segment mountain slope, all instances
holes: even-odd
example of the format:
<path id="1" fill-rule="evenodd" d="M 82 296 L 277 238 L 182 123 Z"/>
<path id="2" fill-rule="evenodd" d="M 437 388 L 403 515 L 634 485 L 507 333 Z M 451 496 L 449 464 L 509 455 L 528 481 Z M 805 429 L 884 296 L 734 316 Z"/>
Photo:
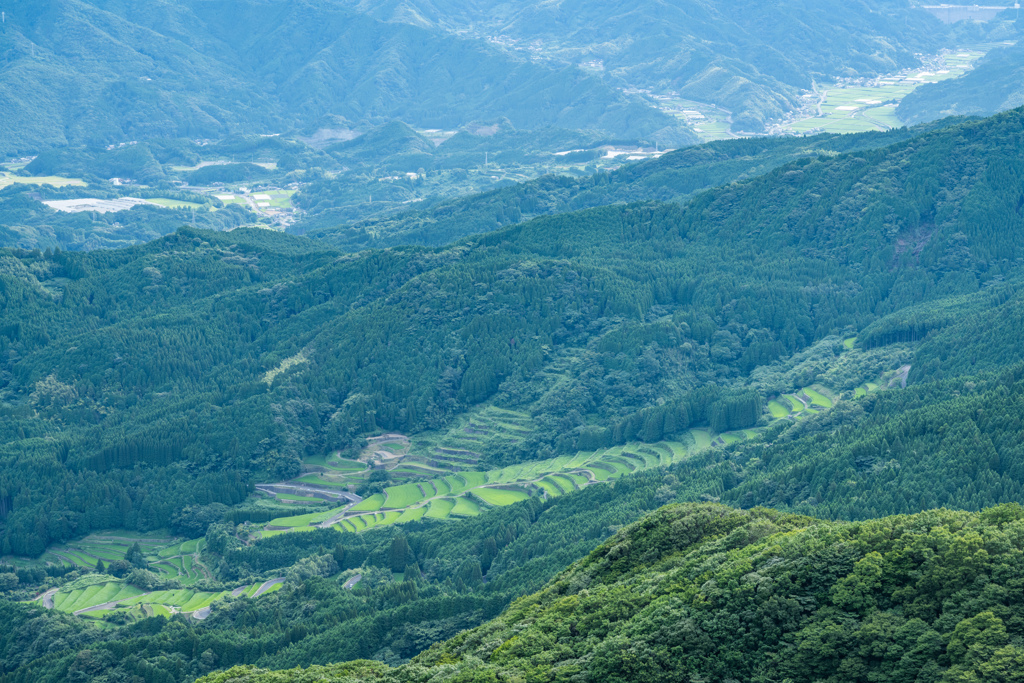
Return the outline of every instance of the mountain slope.
<path id="1" fill-rule="evenodd" d="M 387 20 L 471 30 L 481 35 L 498 35 L 520 41 L 517 47 L 540 45 L 542 54 L 574 64 L 598 60 L 607 79 L 640 87 L 677 90 L 683 98 L 716 104 L 733 112 L 733 130 L 759 132 L 766 118 L 777 118 L 793 107 L 800 89 L 811 89 L 813 79 L 892 72 L 918 64 L 915 53 L 935 52 L 947 30 L 938 20 L 904 0 L 861 0 L 857 2 L 785 0 L 771 3 L 749 1 L 681 0 L 670 2 L 651 0 L 625 5 L 615 0 L 506 2 L 496 0 L 461 3 L 429 0 L 383 3 L 349 0 L 348 4 Z"/>
<path id="2" fill-rule="evenodd" d="M 476 119 L 505 116 L 522 128 L 564 127 L 602 129 L 616 135 L 659 138 L 681 144 L 694 139 L 673 118 L 629 101 L 597 80 L 573 68 L 551 69 L 504 55 L 486 45 L 411 26 L 380 22 L 345 10 L 330 0 L 217 2 L 193 0 L 139 4 L 113 1 L 53 0 L 42 3 L 21 0 L 6 7 L 7 20 L 0 32 L 0 49 L 7 57 L 0 71 L 3 154 L 81 143 L 104 143 L 152 137 L 222 137 L 235 132 L 275 132 L 307 125 L 331 113 L 356 121 L 397 118 L 425 127 L 455 127 Z"/>
<path id="3" fill-rule="evenodd" d="M 904 99 L 897 110 L 898 117 L 909 124 L 919 123 L 953 115 L 987 116 L 1024 105 L 1024 45 L 993 50 L 982 59 L 972 71 L 960 78 L 927 85 L 915 90 Z"/>
<path id="4" fill-rule="evenodd" d="M 531 221 L 439 250 L 405 248 L 346 257 L 307 240 L 251 231 L 221 234 L 186 230 L 148 245 L 109 253 L 45 255 L 4 251 L 0 315 L 4 489 L 18 504 L 3 522 L 4 543 L 20 554 L 39 554 L 47 544 L 97 527 L 156 528 L 193 499 L 237 503 L 252 477 L 291 477 L 301 457 L 356 445 L 362 436 L 383 430 L 415 433 L 439 428 L 485 401 L 531 411 L 543 437 L 510 451 L 497 445 L 482 452 L 487 466 L 534 458 L 540 451 L 571 452 L 596 426 L 607 430 L 658 402 L 689 396 L 695 425 L 755 368 L 803 351 L 829 335 L 860 331 L 889 313 L 1001 283 L 1016 287 L 1024 221 L 1019 184 L 1022 110 L 921 135 L 887 148 L 795 162 L 757 178 L 701 194 L 684 207 L 654 204 L 609 207 Z M 101 505 L 71 492 L 97 476 L 124 493 Z M 154 470 L 144 481 L 130 475 L 136 463 Z M 66 523 L 45 523 L 59 513 Z M 39 468 L 57 468 L 40 479 Z"/>
<path id="5" fill-rule="evenodd" d="M 608 174 L 596 174 L 587 178 L 547 177 L 484 193 L 438 203 L 423 209 L 403 212 L 386 218 L 360 221 L 349 225 L 320 226 L 332 221 L 332 214 L 319 215 L 316 219 L 296 225 L 293 229 L 332 246 L 348 250 L 414 244 L 439 246 L 473 234 L 486 232 L 534 217 L 614 204 L 644 201 L 682 202 L 701 190 L 755 177 L 797 159 L 831 155 L 888 146 L 927 132 L 923 126 L 915 129 L 897 129 L 884 134 L 820 135 L 813 138 L 759 138 L 713 142 L 668 153 L 658 159 L 628 165 Z M 303 188 L 297 201 L 312 205 L 340 192 L 336 184 L 327 181 Z"/>
<path id="6" fill-rule="evenodd" d="M 708 506 L 668 506 L 623 531 L 551 582 L 543 591 L 515 602 L 501 617 L 433 648 L 403 667 L 391 670 L 379 663 L 361 662 L 274 673 L 241 667 L 200 679 L 206 683 L 290 681 L 438 681 L 496 680 L 675 681 L 692 677 L 715 680 L 863 681 L 1014 681 L 1024 663 L 1021 620 L 1024 601 L 1011 587 L 1024 578 L 1023 509 L 1018 505 L 996 507 L 976 514 L 939 511 L 853 523 L 828 523 L 762 509 L 747 512 Z"/>

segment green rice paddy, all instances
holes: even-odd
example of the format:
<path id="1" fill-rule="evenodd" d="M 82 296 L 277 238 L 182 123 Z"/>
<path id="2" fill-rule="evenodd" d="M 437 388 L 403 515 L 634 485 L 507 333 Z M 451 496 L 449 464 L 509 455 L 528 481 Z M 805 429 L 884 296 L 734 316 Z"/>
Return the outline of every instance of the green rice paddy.
<path id="1" fill-rule="evenodd" d="M 813 405 L 828 409 L 833 407 L 833 401 L 821 393 L 809 388 L 804 390 L 804 394 L 811 399 Z"/>
<path id="2" fill-rule="evenodd" d="M 352 511 L 367 512 L 377 511 L 385 504 L 385 498 L 383 494 L 376 494 L 365 499 L 351 508 Z"/>
<path id="3" fill-rule="evenodd" d="M 517 489 L 517 490 L 489 488 L 478 488 L 471 491 L 474 495 L 488 505 L 497 506 L 507 506 L 526 499 L 530 496 L 526 491 Z"/>
<path id="4" fill-rule="evenodd" d="M 475 516 L 479 515 L 481 509 L 478 503 L 469 498 L 464 496 L 461 496 L 455 499 L 455 504 L 451 512 L 452 516 Z"/>
<path id="5" fill-rule="evenodd" d="M 444 499 L 436 499 L 431 502 L 427 511 L 424 517 L 438 519 L 445 519 L 449 517 L 455 505 L 455 501 L 446 498 Z"/>
<path id="6" fill-rule="evenodd" d="M 425 497 L 423 491 L 414 483 L 411 483 L 385 489 L 386 499 L 381 507 L 389 509 L 403 509 L 422 501 Z"/>
<path id="7" fill-rule="evenodd" d="M 489 471 L 455 470 L 442 477 L 409 482 L 391 486 L 353 506 L 333 526 L 340 531 L 359 532 L 375 527 L 427 519 L 441 520 L 480 514 L 481 506 L 490 507 L 512 505 L 534 495 L 558 497 L 595 483 L 610 481 L 641 470 L 663 467 L 680 462 L 705 449 L 760 438 L 760 430 L 750 428 L 716 435 L 706 428 L 688 430 L 680 441 L 666 441 L 650 444 L 636 442 L 593 451 L 583 451 L 546 460 L 527 462 Z M 793 394 L 785 394 L 769 401 L 767 411 L 773 419 L 800 419 L 833 407 L 835 399 L 827 388 L 816 385 Z M 339 508 L 329 512 L 275 519 L 271 522 L 265 535 L 280 533 L 274 527 L 284 530 L 308 530 L 310 524 L 323 521 L 346 509 Z M 456 460 L 467 456 L 470 451 L 447 447 L 434 449 Z M 503 422 L 518 419 L 510 417 L 502 420 L 491 419 L 490 425 Z M 187 573 L 187 568 L 182 564 L 181 573 Z"/>

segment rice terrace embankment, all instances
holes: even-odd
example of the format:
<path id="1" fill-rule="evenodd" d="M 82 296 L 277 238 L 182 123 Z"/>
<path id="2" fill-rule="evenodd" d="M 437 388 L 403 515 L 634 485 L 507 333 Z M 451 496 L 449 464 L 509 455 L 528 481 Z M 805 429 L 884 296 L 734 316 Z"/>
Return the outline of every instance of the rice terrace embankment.
<path id="1" fill-rule="evenodd" d="M 273 519 L 263 527 L 262 537 L 328 527 L 353 534 L 377 527 L 426 519 L 445 519 L 476 516 L 488 508 L 505 506 L 534 497 L 551 499 L 588 486 L 608 482 L 641 470 L 667 466 L 684 461 L 709 448 L 721 448 L 740 441 L 760 438 L 767 426 L 716 433 L 707 428 L 692 428 L 675 439 L 651 443 L 637 442 L 488 470 L 480 469 L 479 443 L 485 438 L 524 439 L 533 432 L 529 415 L 488 406 L 443 434 L 427 438 L 388 434 L 368 439 L 367 447 L 358 460 L 344 460 L 336 454 L 307 461 L 307 473 L 294 481 L 258 487 L 267 492 L 302 486 L 332 492 L 341 500 L 349 489 L 363 484 L 375 472 L 387 472 L 388 480 L 399 482 L 363 499 L 349 493 L 346 505 L 323 511 Z M 910 366 L 905 365 L 842 395 L 819 383 L 769 398 L 762 424 L 780 421 L 801 421 L 829 410 L 840 400 L 858 400 L 875 391 L 905 387 Z M 852 338 L 842 343 L 843 357 L 859 353 Z"/>

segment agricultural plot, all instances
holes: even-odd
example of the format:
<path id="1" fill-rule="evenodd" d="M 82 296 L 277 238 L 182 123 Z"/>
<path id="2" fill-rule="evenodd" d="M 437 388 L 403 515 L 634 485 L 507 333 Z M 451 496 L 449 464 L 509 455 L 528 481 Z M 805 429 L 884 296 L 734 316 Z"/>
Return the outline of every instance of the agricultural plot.
<path id="1" fill-rule="evenodd" d="M 812 405 L 827 409 L 833 408 L 833 401 L 823 394 L 813 389 L 808 388 L 804 390 L 804 394 L 811 399 Z"/>
<path id="2" fill-rule="evenodd" d="M 451 515 L 456 516 L 476 516 L 480 514 L 480 505 L 466 496 L 461 496 L 455 499 L 454 507 L 451 511 Z"/>
<path id="3" fill-rule="evenodd" d="M 562 489 L 549 477 L 545 477 L 545 478 L 537 482 L 537 486 L 549 497 L 557 497 L 563 495 Z"/>
<path id="4" fill-rule="evenodd" d="M 911 92 L 922 85 L 961 76 L 993 46 L 984 45 L 938 55 L 931 59 L 932 67 L 909 70 L 879 78 L 872 85 L 862 86 L 827 85 L 823 87 L 817 115 L 790 123 L 785 128 L 798 133 L 850 133 L 883 130 L 904 126 L 895 114 L 898 103 Z"/>
<path id="5" fill-rule="evenodd" d="M 417 484 L 411 483 L 402 485 L 395 487 L 390 487 L 385 490 L 386 499 L 381 507 L 388 509 L 403 509 L 422 501 L 425 497 L 424 493 Z"/>
<path id="6" fill-rule="evenodd" d="M 334 521 L 333 528 L 355 533 L 378 526 L 427 519 L 445 519 L 479 514 L 481 505 L 488 507 L 511 505 L 534 495 L 557 497 L 593 484 L 617 479 L 631 473 L 681 462 L 693 454 L 712 447 L 722 447 L 742 441 L 761 438 L 760 429 L 748 428 L 716 435 L 707 429 L 690 429 L 680 441 L 665 441 L 651 444 L 635 443 L 514 465 L 486 472 L 465 470 L 452 472 L 443 477 L 406 483 L 386 488 L 383 494 L 375 494 L 349 509 L 345 517 Z M 837 399 L 826 387 L 815 385 L 770 400 L 766 409 L 772 418 L 793 420 L 810 417 L 833 406 Z M 282 518 L 270 522 L 268 534 L 289 530 L 307 530 L 309 526 L 338 514 L 343 508 L 326 513 Z"/>
<path id="7" fill-rule="evenodd" d="M 379 510 L 385 504 L 385 498 L 383 494 L 375 494 L 363 500 L 351 508 L 352 511 L 363 512 L 371 512 Z"/>
<path id="8" fill-rule="evenodd" d="M 111 581 L 69 591 L 59 591 L 54 596 L 54 609 L 63 612 L 71 613 L 100 605 L 128 600 L 144 593 L 141 589 L 124 583 Z"/>
<path id="9" fill-rule="evenodd" d="M 309 514 L 292 517 L 288 517 L 278 518 L 270 521 L 267 526 L 272 528 L 276 527 L 291 528 L 309 526 L 326 520 L 341 511 L 342 507 L 329 511 Z M 379 496 L 379 502 L 383 502 L 383 496 Z"/>
<path id="10" fill-rule="evenodd" d="M 432 500 L 424 517 L 436 519 L 445 519 L 449 517 L 455 505 L 455 500 L 446 498 Z"/>
<path id="11" fill-rule="evenodd" d="M 473 490 L 472 494 L 487 504 L 493 506 L 506 506 L 526 499 L 530 496 L 525 490 L 518 489 L 479 488 Z"/>
<path id="12" fill-rule="evenodd" d="M 427 506 L 419 506 L 421 507 L 412 508 L 403 512 L 396 521 L 396 523 L 402 523 L 421 520 L 427 511 Z"/>
<path id="13" fill-rule="evenodd" d="M 775 419 L 781 419 L 787 417 L 791 414 L 792 410 L 788 400 L 784 403 L 776 399 L 774 399 L 768 402 L 768 409 L 771 415 Z"/>

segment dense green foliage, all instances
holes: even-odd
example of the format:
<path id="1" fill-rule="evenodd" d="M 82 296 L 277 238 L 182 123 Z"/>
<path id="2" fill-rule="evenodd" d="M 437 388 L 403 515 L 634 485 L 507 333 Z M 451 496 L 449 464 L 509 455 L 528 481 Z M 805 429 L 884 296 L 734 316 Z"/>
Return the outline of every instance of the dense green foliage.
<path id="1" fill-rule="evenodd" d="M 4 552 L 37 555 L 49 543 L 111 526 L 144 529 L 164 527 L 175 509 L 197 503 L 238 502 L 252 476 L 286 478 L 298 472 L 298 458 L 344 447 L 377 430 L 412 432 L 443 427 L 450 419 L 486 399 L 529 409 L 540 429 L 517 449 L 484 453 L 486 466 L 574 451 L 583 435 L 702 385 L 736 383 L 756 367 L 798 352 L 832 333 L 862 329 L 882 315 L 1012 277 L 1019 253 L 1021 112 L 941 129 L 888 147 L 829 158 L 805 158 L 752 180 L 704 193 L 682 208 L 663 204 L 619 206 L 539 219 L 440 250 L 400 249 L 344 258 L 305 240 L 252 231 L 226 234 L 184 231 L 148 245 L 111 253 L 41 255 L 5 254 L 0 314 L 2 477 Z M 303 360 L 271 382 L 264 379 L 286 359 Z M 108 486 L 102 505 L 91 500 Z"/>
<path id="2" fill-rule="evenodd" d="M 0 52 L 5 56 L 0 71 L 0 153 L 28 152 L 81 143 L 109 143 L 158 137 L 221 138 L 234 133 L 278 132 L 315 123 L 333 114 L 354 122 L 398 118 L 421 126 L 454 127 L 478 119 L 505 116 L 521 128 L 593 128 L 630 136 L 661 136 L 667 143 L 694 139 L 675 119 L 627 98 L 597 79 L 571 67 L 547 67 L 504 54 L 480 42 L 410 25 L 377 21 L 324 0 L 293 2 L 207 2 L 191 0 L 152 4 L 80 0 L 59 3 L 18 0 L 5 5 L 6 21 L 0 29 Z"/>
<path id="3" fill-rule="evenodd" d="M 537 589 L 571 562 L 583 556 L 618 529 L 672 499 L 681 484 L 657 471 L 629 476 L 612 486 L 597 486 L 545 503 L 534 499 L 454 524 L 428 521 L 356 535 L 327 530 L 288 534 L 229 550 L 223 555 L 223 571 L 227 579 L 244 578 L 247 572 L 291 577 L 285 591 L 255 600 L 241 599 L 218 605 L 209 619 L 200 624 L 181 617 L 166 623 L 154 619 L 109 632 L 100 631 L 60 613 L 0 602 L 7 627 L 0 636 L 0 681 L 55 681 L 87 676 L 92 680 L 116 680 L 132 673 L 150 680 L 191 680 L 212 668 L 244 663 L 280 667 L 372 656 L 396 662 L 408 659 L 432 644 L 497 615 L 511 600 Z M 394 561 L 402 561 L 406 574 L 419 573 L 403 582 L 391 583 L 389 570 Z M 363 578 L 351 591 L 341 587 L 357 567 Z M 324 578 L 319 567 L 342 573 L 338 581 Z M 63 632 L 61 643 L 54 643 L 54 632 Z M 404 548 L 403 557 L 396 557 L 396 548 Z"/>
<path id="4" fill-rule="evenodd" d="M 501 617 L 431 649 L 409 664 L 393 670 L 376 663 L 358 662 L 333 668 L 273 673 L 241 668 L 203 678 L 207 683 L 293 681 L 486 681 L 491 680 L 676 681 L 685 679 L 854 683 L 862 681 L 1018 681 L 1024 661 L 1021 645 L 1023 603 L 1017 587 L 1024 576 L 1024 510 L 1018 505 L 996 507 L 979 514 L 939 511 L 853 523 L 826 523 L 762 509 L 742 513 L 722 506 L 668 506 L 617 535 L 535 595 L 517 601 Z"/>

